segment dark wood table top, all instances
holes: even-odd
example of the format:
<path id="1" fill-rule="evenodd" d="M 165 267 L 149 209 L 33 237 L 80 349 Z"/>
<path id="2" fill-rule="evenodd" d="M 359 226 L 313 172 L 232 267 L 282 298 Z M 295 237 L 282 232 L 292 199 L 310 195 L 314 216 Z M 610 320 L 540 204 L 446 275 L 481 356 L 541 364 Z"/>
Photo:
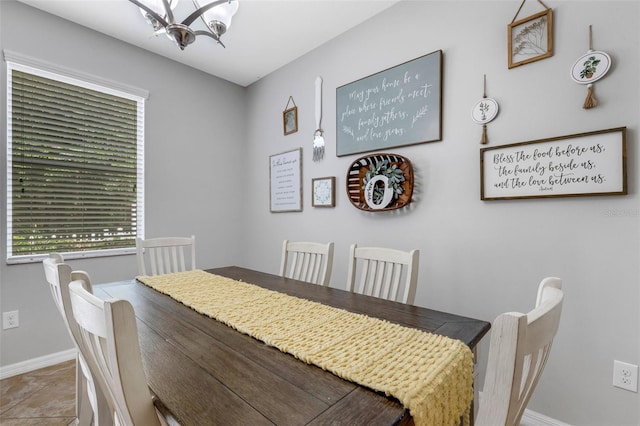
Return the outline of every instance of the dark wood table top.
<path id="1" fill-rule="evenodd" d="M 183 425 L 383 425 L 412 424 L 411 416 L 397 400 L 342 379 L 317 367 L 310 365 L 199 313 L 134 280 L 95 286 L 96 295 L 129 300 L 133 306 L 138 320 L 138 330 L 143 362 L 150 388 Z M 315 285 L 238 267 L 223 267 L 206 271 L 295 296 L 461 340 L 473 349 L 490 328 L 488 322 L 361 295 L 337 289 Z"/>

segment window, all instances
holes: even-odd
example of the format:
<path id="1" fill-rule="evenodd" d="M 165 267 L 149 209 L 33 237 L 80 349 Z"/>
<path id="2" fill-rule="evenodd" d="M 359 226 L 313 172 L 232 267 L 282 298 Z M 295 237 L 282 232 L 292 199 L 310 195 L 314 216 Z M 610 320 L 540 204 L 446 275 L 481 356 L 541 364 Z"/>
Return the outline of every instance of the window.
<path id="1" fill-rule="evenodd" d="M 143 178 L 144 98 L 88 82 L 7 61 L 7 163 L 7 262 L 16 263 L 37 261 L 50 252 L 59 252 L 70 258 L 135 253 L 135 238 L 143 233 Z"/>

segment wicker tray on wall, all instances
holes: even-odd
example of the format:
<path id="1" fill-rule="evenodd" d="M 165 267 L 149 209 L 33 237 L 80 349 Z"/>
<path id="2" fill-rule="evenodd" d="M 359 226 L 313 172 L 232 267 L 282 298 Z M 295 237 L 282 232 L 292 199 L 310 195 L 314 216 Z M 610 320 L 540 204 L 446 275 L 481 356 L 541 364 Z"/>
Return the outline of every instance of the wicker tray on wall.
<path id="1" fill-rule="evenodd" d="M 350 201 L 355 207 L 361 210 L 375 212 L 393 210 L 404 207 L 411 202 L 414 181 L 413 168 L 410 161 L 401 155 L 385 153 L 377 153 L 358 158 L 352 163 L 347 171 L 346 186 L 347 194 Z M 405 179 L 401 184 L 403 191 L 399 196 L 383 208 L 379 208 L 375 209 L 369 206 L 365 200 L 364 188 L 364 180 L 367 173 L 374 167 L 376 163 L 388 160 L 389 165 L 396 165 L 402 172 Z"/>

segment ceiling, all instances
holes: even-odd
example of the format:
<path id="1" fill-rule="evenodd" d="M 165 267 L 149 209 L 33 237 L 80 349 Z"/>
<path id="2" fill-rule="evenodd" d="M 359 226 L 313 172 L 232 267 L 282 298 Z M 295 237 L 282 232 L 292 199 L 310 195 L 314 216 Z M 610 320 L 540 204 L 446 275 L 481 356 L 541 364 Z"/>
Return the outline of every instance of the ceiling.
<path id="1" fill-rule="evenodd" d="M 242 86 L 247 86 L 377 14 L 400 0 L 240 0 L 238 11 L 229 30 L 221 39 L 226 49 L 209 37 L 201 36 L 183 51 L 163 34 L 155 36 L 136 6 L 127 0 L 17 0 L 23 3 L 53 14 L 142 48 Z M 183 21 L 195 8 L 191 0 L 180 0 L 174 12 L 176 21 Z M 204 29 L 204 24 L 198 19 L 191 28 Z"/>

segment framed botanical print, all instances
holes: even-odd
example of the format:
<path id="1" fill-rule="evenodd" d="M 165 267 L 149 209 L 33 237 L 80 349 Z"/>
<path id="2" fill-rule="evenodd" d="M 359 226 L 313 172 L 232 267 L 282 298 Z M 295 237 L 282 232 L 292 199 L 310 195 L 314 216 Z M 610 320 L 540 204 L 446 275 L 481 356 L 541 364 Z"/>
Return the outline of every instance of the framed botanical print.
<path id="1" fill-rule="evenodd" d="M 552 9 L 546 9 L 546 10 L 522 19 L 515 21 L 508 25 L 508 69 L 546 58 L 551 57 L 553 52 L 552 20 L 553 16 Z"/>
<path id="2" fill-rule="evenodd" d="M 335 177 L 323 177 L 321 178 L 316 178 L 312 179 L 312 207 L 335 207 Z"/>

